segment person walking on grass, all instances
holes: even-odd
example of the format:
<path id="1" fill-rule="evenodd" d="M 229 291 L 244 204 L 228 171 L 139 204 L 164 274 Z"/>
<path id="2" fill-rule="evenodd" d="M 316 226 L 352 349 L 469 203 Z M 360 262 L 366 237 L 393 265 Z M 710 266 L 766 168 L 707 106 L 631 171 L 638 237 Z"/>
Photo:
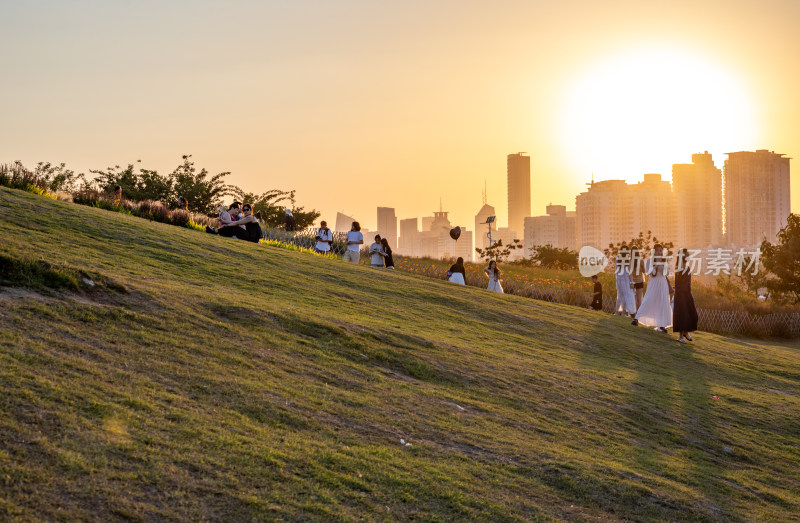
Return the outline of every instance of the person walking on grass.
<path id="1" fill-rule="evenodd" d="M 352 222 L 351 231 L 348 232 L 346 238 L 346 249 L 343 257 L 343 261 L 359 264 L 360 252 L 360 245 L 363 244 L 363 235 L 361 231 L 360 225 L 357 221 Z"/>
<path id="2" fill-rule="evenodd" d="M 376 268 L 380 268 L 384 267 L 384 253 L 383 248 L 381 243 L 381 239 L 380 235 L 376 235 L 374 239 L 374 243 L 370 247 L 368 253 L 371 257 L 370 265 Z"/>
<path id="3" fill-rule="evenodd" d="M 655 244 L 651 258 L 645 263 L 646 273 L 649 277 L 649 282 L 642 302 L 632 323 L 636 325 L 640 323 L 644 325 L 654 327 L 658 332 L 667 333 L 667 329 L 672 323 L 672 310 L 670 302 L 669 284 L 666 277 L 669 273 L 668 261 L 662 245 Z"/>
<path id="4" fill-rule="evenodd" d="M 617 295 L 615 310 L 615 314 L 626 316 L 635 317 L 636 311 L 636 304 L 633 286 L 631 284 L 631 252 L 624 244 L 619 250 L 616 257 L 615 262 L 616 291 Z"/>
<path id="5" fill-rule="evenodd" d="M 461 285 L 465 285 L 465 270 L 462 257 L 458 257 L 456 263 L 450 267 L 448 273 L 448 278 L 450 282 L 456 283 Z"/>
<path id="6" fill-rule="evenodd" d="M 602 310 L 603 305 L 602 292 L 602 286 L 597 275 L 593 275 L 591 278 L 593 283 L 593 290 L 592 301 L 589 307 L 594 310 L 598 311 Z"/>
<path id="7" fill-rule="evenodd" d="M 679 333 L 679 337 L 677 341 L 684 344 L 688 341 L 694 341 L 689 332 L 697 331 L 698 320 L 698 316 L 691 290 L 691 268 L 687 262 L 688 251 L 684 248 L 679 250 L 676 261 L 675 274 L 673 318 L 673 332 Z"/>
<path id="8" fill-rule="evenodd" d="M 488 265 L 484 270 L 489 278 L 487 289 L 491 291 L 495 292 L 504 293 L 503 289 L 500 283 L 500 271 L 495 260 L 491 260 Z"/>
<path id="9" fill-rule="evenodd" d="M 382 247 L 384 254 L 384 263 L 386 268 L 394 270 L 394 266 L 392 254 L 392 250 L 386 238 L 382 238 L 381 241 Z"/>
<path id="10" fill-rule="evenodd" d="M 315 247 L 316 252 L 323 254 L 329 254 L 333 240 L 332 231 L 327 226 L 326 221 L 322 221 L 316 235 L 316 239 L 317 241 Z"/>
<path id="11" fill-rule="evenodd" d="M 640 249 L 634 247 L 631 250 L 631 271 L 630 278 L 632 290 L 633 289 L 635 309 L 633 312 L 634 316 L 641 305 L 643 299 L 645 275 L 644 262 Z M 639 323 L 634 320 L 633 324 L 635 325 Z"/>

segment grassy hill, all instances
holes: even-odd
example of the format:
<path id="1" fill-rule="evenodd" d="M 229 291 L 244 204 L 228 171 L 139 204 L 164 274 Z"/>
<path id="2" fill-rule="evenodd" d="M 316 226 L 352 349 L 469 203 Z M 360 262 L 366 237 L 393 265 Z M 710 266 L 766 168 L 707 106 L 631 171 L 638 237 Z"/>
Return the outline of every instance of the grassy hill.
<path id="1" fill-rule="evenodd" d="M 744 341 L 699 332 L 693 345 L 683 346 L 666 336 L 604 314 L 470 288 L 227 239 L 0 188 L 0 328 L 0 519 L 387 520 L 416 518 L 426 520 L 790 520 L 800 513 L 800 350 L 789 344 Z"/>

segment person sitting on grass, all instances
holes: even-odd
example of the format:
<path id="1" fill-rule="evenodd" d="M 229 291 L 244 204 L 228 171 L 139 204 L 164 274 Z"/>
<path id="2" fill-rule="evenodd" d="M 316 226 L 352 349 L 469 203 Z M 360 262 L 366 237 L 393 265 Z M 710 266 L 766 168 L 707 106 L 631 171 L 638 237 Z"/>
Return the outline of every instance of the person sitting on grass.
<path id="1" fill-rule="evenodd" d="M 227 226 L 224 228 L 229 228 L 238 227 L 243 228 L 246 230 L 236 232 L 236 238 L 258 243 L 262 236 L 262 231 L 257 216 L 252 215 L 252 208 L 250 204 L 246 204 L 242 206 L 243 217 L 232 225 Z"/>
<path id="2" fill-rule="evenodd" d="M 226 210 L 224 206 L 220 206 L 219 211 L 219 217 L 220 227 L 217 229 L 207 226 L 206 228 L 206 232 L 212 234 L 218 234 L 224 237 L 235 237 L 237 232 L 243 229 L 236 226 L 236 219 L 233 217 L 238 217 L 239 213 L 239 202 L 235 202 Z"/>
<path id="3" fill-rule="evenodd" d="M 385 254 L 382 247 L 380 235 L 375 235 L 375 242 L 371 244 L 370 248 L 368 252 L 371 256 L 371 267 L 384 267 L 384 258 Z"/>

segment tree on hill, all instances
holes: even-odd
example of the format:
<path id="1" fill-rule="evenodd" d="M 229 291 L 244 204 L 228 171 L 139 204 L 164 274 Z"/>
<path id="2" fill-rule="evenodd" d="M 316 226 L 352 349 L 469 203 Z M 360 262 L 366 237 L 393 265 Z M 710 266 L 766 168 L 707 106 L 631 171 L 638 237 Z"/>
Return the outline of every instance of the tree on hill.
<path id="1" fill-rule="evenodd" d="M 624 246 L 630 249 L 635 248 L 639 249 L 641 253 L 649 253 L 652 249 L 654 245 L 659 244 L 663 246 L 667 252 L 672 252 L 674 245 L 672 241 L 661 241 L 657 238 L 648 229 L 646 237 L 641 231 L 637 237 L 627 241 L 622 241 L 615 244 L 611 242 L 604 252 L 609 259 L 615 258 L 618 251 Z"/>
<path id="2" fill-rule="evenodd" d="M 225 178 L 231 172 L 222 172 L 210 177 L 208 171 L 204 168 L 197 172 L 190 155 L 184 155 L 182 164 L 177 167 L 169 176 L 169 180 L 172 185 L 172 191 L 166 203 L 171 207 L 176 207 L 178 195 L 187 199 L 189 208 L 192 212 L 202 213 L 216 217 L 218 208 L 223 202 L 223 198 L 233 194 L 233 187 L 225 184 Z"/>
<path id="3" fill-rule="evenodd" d="M 304 211 L 304 207 L 296 207 L 295 196 L 295 191 L 270 190 L 261 194 L 249 193 L 236 186 L 231 186 L 231 194 L 239 201 L 252 204 L 253 213 L 260 212 L 267 226 L 274 228 L 284 224 L 285 209 L 290 208 L 295 219 L 297 228 L 302 229 L 311 225 L 322 214 L 316 210 Z"/>
<path id="4" fill-rule="evenodd" d="M 764 284 L 771 292 L 800 304 L 800 214 L 790 214 L 787 220 L 787 225 L 777 233 L 778 242 L 774 245 L 768 241 L 764 240 L 760 247 L 763 266 L 770 272 L 769 276 L 765 279 Z"/>
<path id="5" fill-rule="evenodd" d="M 499 262 L 505 262 L 511 255 L 512 251 L 523 247 L 519 239 L 514 239 L 511 244 L 504 245 L 501 238 L 485 249 L 479 248 L 475 249 L 481 259 L 491 260 L 495 260 Z"/>
<path id="6" fill-rule="evenodd" d="M 551 245 L 546 245 L 542 246 L 535 246 L 530 249 L 531 255 L 530 260 L 535 264 L 545 268 L 564 269 L 577 269 L 578 261 L 578 253 L 567 248 L 558 248 Z"/>

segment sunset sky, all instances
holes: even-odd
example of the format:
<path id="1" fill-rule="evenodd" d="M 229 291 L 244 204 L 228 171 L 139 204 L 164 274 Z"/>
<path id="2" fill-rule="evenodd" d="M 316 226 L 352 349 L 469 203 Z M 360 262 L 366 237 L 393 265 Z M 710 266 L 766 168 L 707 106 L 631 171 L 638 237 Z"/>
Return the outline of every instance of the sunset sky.
<path id="1" fill-rule="evenodd" d="M 689 163 L 691 154 L 708 150 L 721 169 L 727 151 L 767 149 L 800 159 L 800 2 L 795 0 L 725 1 L 343 1 L 19 1 L 1 0 L 0 162 L 64 162 L 76 172 L 142 160 L 141 166 L 167 174 L 188 154 L 211 172 L 231 171 L 228 181 L 256 193 L 269 189 L 296 189 L 299 205 L 320 210 L 330 223 L 338 210 L 354 216 L 373 230 L 377 206 L 395 207 L 399 218 L 429 215 L 442 203 L 454 222 L 472 228 L 485 180 L 501 226 L 507 222 L 506 154 L 523 151 L 531 154 L 533 215 L 542 214 L 549 201 L 574 209 L 575 197 L 591 178 L 641 181 L 643 173 L 656 172 L 670 179 L 672 163 Z M 792 210 L 800 211 L 800 165 L 792 161 Z"/>

